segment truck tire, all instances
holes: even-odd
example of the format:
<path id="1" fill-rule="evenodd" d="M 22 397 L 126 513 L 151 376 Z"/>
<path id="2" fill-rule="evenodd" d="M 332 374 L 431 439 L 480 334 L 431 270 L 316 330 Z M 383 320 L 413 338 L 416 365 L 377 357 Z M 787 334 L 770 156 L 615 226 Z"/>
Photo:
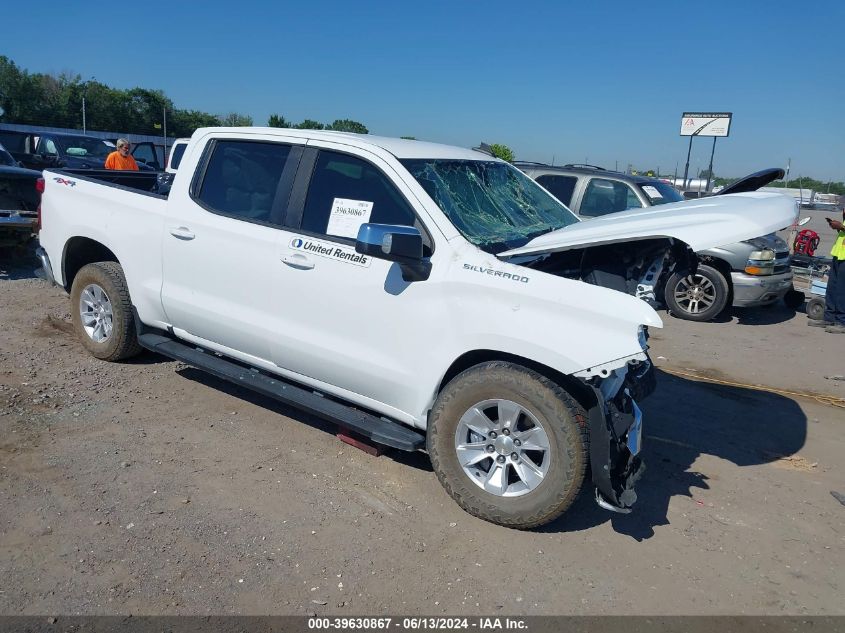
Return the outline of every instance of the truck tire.
<path id="1" fill-rule="evenodd" d="M 727 280 L 718 270 L 708 265 L 700 264 L 695 274 L 686 275 L 678 273 L 671 275 L 665 286 L 664 299 L 668 309 L 675 316 L 682 319 L 701 322 L 709 321 L 714 318 L 724 310 L 730 294 L 730 288 Z"/>
<path id="2" fill-rule="evenodd" d="M 435 473 L 447 493 L 467 512 L 482 519 L 510 528 L 529 529 L 549 523 L 568 509 L 581 489 L 588 461 L 588 440 L 585 411 L 563 388 L 533 370 L 508 362 L 495 361 L 480 364 L 466 370 L 450 381 L 438 396 L 431 413 L 427 437 L 427 447 Z"/>
<path id="3" fill-rule="evenodd" d="M 71 290 L 71 310 L 74 329 L 83 345 L 94 357 L 109 361 L 123 360 L 137 355 L 142 349 L 137 340 L 131 301 L 121 266 L 115 262 L 99 262 L 86 265 L 80 269 L 74 279 Z"/>

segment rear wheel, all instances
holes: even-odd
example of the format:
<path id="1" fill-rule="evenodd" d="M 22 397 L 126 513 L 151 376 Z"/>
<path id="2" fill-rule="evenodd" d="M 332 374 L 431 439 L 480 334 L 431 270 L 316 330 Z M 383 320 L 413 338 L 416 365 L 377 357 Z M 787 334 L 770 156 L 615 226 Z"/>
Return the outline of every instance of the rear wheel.
<path id="1" fill-rule="evenodd" d="M 432 410 L 427 440 L 428 451 L 439 481 L 450 495 L 464 510 L 478 517 L 504 526 L 521 529 L 536 527 L 554 520 L 572 504 L 581 488 L 587 464 L 588 437 L 585 411 L 564 389 L 536 372 L 515 364 L 503 362 L 489 362 L 472 367 L 456 377 L 443 389 Z"/>
<path id="2" fill-rule="evenodd" d="M 142 350 L 137 340 L 131 301 L 121 266 L 115 262 L 99 262 L 84 266 L 75 276 L 71 290 L 71 301 L 73 325 L 77 335 L 85 348 L 96 358 L 111 361 L 122 360 L 136 355 Z"/>
<path id="3" fill-rule="evenodd" d="M 667 306 L 673 315 L 683 319 L 702 322 L 710 320 L 718 315 L 726 306 L 730 292 L 728 281 L 716 268 L 701 264 L 695 274 L 684 275 L 676 273 L 671 276 L 666 284 L 664 298 Z"/>

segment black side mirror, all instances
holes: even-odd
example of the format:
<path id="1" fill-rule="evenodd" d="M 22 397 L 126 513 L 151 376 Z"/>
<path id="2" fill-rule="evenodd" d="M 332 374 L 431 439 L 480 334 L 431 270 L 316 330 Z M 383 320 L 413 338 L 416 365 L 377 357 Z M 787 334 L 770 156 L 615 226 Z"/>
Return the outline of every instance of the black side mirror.
<path id="1" fill-rule="evenodd" d="M 398 263 L 402 272 L 403 280 L 407 282 L 422 281 L 428 279 L 431 269 L 431 263 L 423 258 L 423 243 L 422 236 L 419 230 L 413 227 L 367 223 L 360 226 L 355 246 L 356 252 L 377 258 Z"/>

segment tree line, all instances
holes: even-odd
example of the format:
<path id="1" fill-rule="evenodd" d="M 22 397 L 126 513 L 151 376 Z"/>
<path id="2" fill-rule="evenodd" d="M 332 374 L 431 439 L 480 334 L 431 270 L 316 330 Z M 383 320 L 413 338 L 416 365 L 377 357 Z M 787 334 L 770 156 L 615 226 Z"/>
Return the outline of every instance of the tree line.
<path id="1" fill-rule="evenodd" d="M 0 122 L 75 129 L 83 129 L 83 109 L 86 129 L 145 135 L 162 135 L 166 117 L 167 137 L 188 137 L 199 127 L 218 126 L 252 126 L 252 116 L 235 112 L 216 114 L 201 111 L 176 108 L 171 100 L 163 91 L 143 88 L 121 89 L 111 87 L 94 79 L 84 80 L 77 74 L 64 73 L 57 75 L 30 72 L 20 68 L 7 56 L 0 56 Z M 309 119 L 296 124 L 275 113 L 266 124 L 272 127 L 289 127 L 343 131 L 367 134 L 368 130 L 362 123 L 348 119 L 338 119 L 328 125 Z"/>

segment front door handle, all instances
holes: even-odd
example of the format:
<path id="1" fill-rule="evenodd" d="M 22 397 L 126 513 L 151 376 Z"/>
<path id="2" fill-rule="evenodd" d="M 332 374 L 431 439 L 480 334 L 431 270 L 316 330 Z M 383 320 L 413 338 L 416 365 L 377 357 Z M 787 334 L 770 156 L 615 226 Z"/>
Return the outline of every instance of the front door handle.
<path id="1" fill-rule="evenodd" d="M 289 266 L 301 269 L 313 269 L 314 265 L 313 261 L 303 254 L 297 253 L 294 254 L 281 256 L 282 261 Z"/>
<path id="2" fill-rule="evenodd" d="M 195 238 L 195 234 L 186 227 L 182 226 L 177 227 L 170 227 L 169 230 L 170 234 L 179 239 L 184 240 L 191 240 Z"/>

